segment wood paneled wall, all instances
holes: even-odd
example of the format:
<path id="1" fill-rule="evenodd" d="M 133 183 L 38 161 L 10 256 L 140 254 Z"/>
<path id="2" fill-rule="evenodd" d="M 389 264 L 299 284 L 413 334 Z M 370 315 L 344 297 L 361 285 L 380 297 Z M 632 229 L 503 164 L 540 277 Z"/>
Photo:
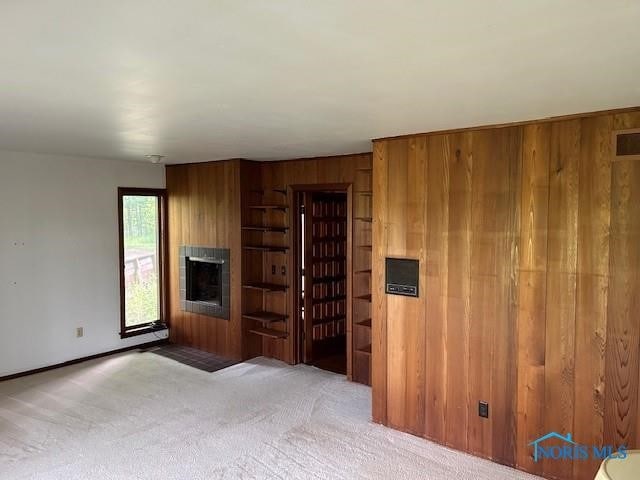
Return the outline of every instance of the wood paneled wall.
<path id="1" fill-rule="evenodd" d="M 242 359 L 241 290 L 241 252 L 240 248 L 241 236 L 240 222 L 241 210 L 241 160 L 230 160 L 219 162 L 166 166 L 166 179 L 168 203 L 168 310 L 172 342 L 191 346 L 234 359 Z M 207 246 L 231 249 L 231 312 L 229 321 L 183 311 L 180 307 L 179 286 L 179 249 L 181 245 Z"/>
<path id="2" fill-rule="evenodd" d="M 293 337 L 286 340 L 263 340 L 250 334 L 243 326 L 241 316 L 242 294 L 242 276 L 241 219 L 245 218 L 250 223 L 249 216 L 253 214 L 247 208 L 251 201 L 252 191 L 285 188 L 290 185 L 310 185 L 343 183 L 357 185 L 367 183 L 358 177 L 358 168 L 371 166 L 371 153 L 260 163 L 236 159 L 225 161 L 167 166 L 169 251 L 168 258 L 168 312 L 171 325 L 171 341 L 191 346 L 230 358 L 245 359 L 262 353 L 292 363 Z M 178 248 L 182 245 L 212 246 L 231 249 L 231 320 L 219 319 L 182 311 L 180 307 L 179 288 L 179 265 Z M 370 205 L 354 205 L 354 213 L 370 216 Z"/>
<path id="3" fill-rule="evenodd" d="M 261 188 L 265 191 L 286 188 L 290 186 L 312 185 L 351 184 L 354 190 L 363 190 L 369 188 L 370 178 L 363 177 L 367 174 L 363 169 L 371 166 L 371 153 L 270 162 L 257 163 L 260 172 L 254 172 L 256 178 L 260 178 L 262 183 Z M 295 336 L 290 336 L 284 340 L 263 339 L 262 354 L 293 363 Z M 352 378 L 353 366 L 366 372 L 354 375 L 358 378 L 368 377 L 370 359 L 352 358 L 352 348 L 348 348 L 347 368 L 348 376 Z M 371 206 L 366 197 L 352 195 L 352 217 L 367 217 L 371 215 Z M 348 298 L 352 299 L 354 287 L 357 295 L 369 286 L 359 284 L 368 281 L 363 275 L 351 277 L 351 270 L 347 272 L 348 282 Z M 370 254 L 363 251 L 354 250 L 352 261 L 354 265 L 370 264 Z M 347 343 L 353 346 L 352 304 L 347 304 Z M 362 225 L 353 224 L 354 242 L 362 240 L 359 235 L 364 235 Z M 288 312 L 293 310 L 293 297 L 291 300 Z M 294 265 L 293 259 L 289 258 L 288 265 Z M 357 255 L 369 256 L 365 258 L 354 258 Z M 293 205 L 293 199 L 289 197 L 289 205 Z M 289 331 L 293 331 L 293 326 L 288 324 Z M 357 308 L 367 308 L 359 304 Z M 370 231 L 370 222 L 367 227 Z"/>
<path id="4" fill-rule="evenodd" d="M 548 431 L 571 432 L 580 444 L 609 444 L 640 448 L 639 388 L 640 308 L 640 161 L 612 159 L 612 131 L 640 127 L 640 112 L 626 112 L 514 126 L 414 136 L 374 141 L 373 308 L 373 420 L 484 457 L 551 478 L 592 478 L 598 466 L 596 461 L 551 461 L 534 463 L 529 442 Z M 420 298 L 384 295 L 384 259 L 387 255 L 420 259 Z M 478 417 L 478 401 L 490 402 L 490 419 Z"/>

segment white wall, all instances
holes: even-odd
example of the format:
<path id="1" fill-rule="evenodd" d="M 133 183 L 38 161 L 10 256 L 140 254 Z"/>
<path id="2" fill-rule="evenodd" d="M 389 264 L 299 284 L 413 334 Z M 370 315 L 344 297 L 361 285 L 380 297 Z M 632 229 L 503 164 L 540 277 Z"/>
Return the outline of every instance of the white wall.
<path id="1" fill-rule="evenodd" d="M 117 206 L 117 187 L 165 187 L 164 166 L 143 163 L 8 152 L 0 152 L 0 376 L 20 372 L 154 340 L 153 334 L 120 340 Z M 76 327 L 84 326 L 84 337 L 76 339 Z"/>

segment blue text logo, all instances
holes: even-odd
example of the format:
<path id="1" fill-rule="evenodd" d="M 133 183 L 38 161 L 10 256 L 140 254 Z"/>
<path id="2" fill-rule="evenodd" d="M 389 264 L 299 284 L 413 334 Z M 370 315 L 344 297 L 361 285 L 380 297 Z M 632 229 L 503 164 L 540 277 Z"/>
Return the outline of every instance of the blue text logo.
<path id="1" fill-rule="evenodd" d="M 528 444 L 534 448 L 534 461 L 538 463 L 538 460 L 543 458 L 557 460 L 586 460 L 590 458 L 601 459 L 610 458 L 623 459 L 627 457 L 627 450 L 625 446 L 621 446 L 616 449 L 612 445 L 600 446 L 595 445 L 589 446 L 579 444 L 572 439 L 571 433 L 563 435 L 556 432 L 549 432 Z M 545 445 L 545 441 L 553 439 L 560 440 L 561 445 Z"/>

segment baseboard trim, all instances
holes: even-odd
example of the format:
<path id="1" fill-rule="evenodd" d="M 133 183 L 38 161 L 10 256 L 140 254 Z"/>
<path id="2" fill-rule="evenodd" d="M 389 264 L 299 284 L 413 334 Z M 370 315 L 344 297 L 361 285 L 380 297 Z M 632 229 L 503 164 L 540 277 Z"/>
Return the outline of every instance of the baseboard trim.
<path id="1" fill-rule="evenodd" d="M 109 351 L 88 356 L 79 358 L 56 364 L 26 371 L 0 377 L 0 382 L 22 377 L 47 371 L 84 362 L 95 359 L 132 350 L 150 348 L 152 347 L 169 343 L 169 339 L 161 339 L 153 341 Z"/>

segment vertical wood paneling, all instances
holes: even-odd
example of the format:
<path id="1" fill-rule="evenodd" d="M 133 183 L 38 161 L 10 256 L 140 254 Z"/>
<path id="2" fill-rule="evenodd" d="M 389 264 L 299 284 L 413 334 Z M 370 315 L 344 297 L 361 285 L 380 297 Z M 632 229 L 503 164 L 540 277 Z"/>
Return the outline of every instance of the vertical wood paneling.
<path id="1" fill-rule="evenodd" d="M 372 292 L 377 292 L 372 299 L 372 411 L 373 422 L 388 423 L 387 409 L 387 296 L 379 292 L 384 292 L 384 261 L 387 251 L 388 191 L 389 158 L 387 142 L 375 142 L 373 148 L 373 178 L 372 182 L 374 199 L 373 208 L 372 239 Z"/>
<path id="2" fill-rule="evenodd" d="M 167 314 L 170 321 L 173 316 L 173 305 L 179 301 L 179 295 L 176 299 L 176 296 L 179 292 L 179 264 L 177 260 L 177 256 L 174 251 L 175 246 L 179 244 L 180 238 L 180 229 L 177 227 L 182 224 L 182 206 L 181 202 L 168 202 L 168 223 L 167 228 L 168 234 L 167 265 L 168 285 L 167 290 Z M 166 185 L 167 191 L 174 192 L 174 195 L 178 198 L 184 194 L 181 187 L 184 183 L 179 173 L 166 176 Z M 170 331 L 172 341 L 176 342 L 180 340 L 179 331 L 172 328 Z M 170 324 L 171 328 L 174 325 Z"/>
<path id="3" fill-rule="evenodd" d="M 578 174 L 580 150 L 580 120 L 552 123 L 551 138 L 549 198 L 547 296 L 546 313 L 545 392 L 545 405 L 554 406 L 545 410 L 545 430 L 566 433 L 573 429 L 574 411 L 575 317 L 576 295 L 578 184 Z M 544 474 L 562 478 L 571 476 L 572 465 L 568 462 L 559 462 L 552 459 L 544 462 Z"/>
<path id="4" fill-rule="evenodd" d="M 172 325 L 172 340 L 179 344 L 190 345 L 231 358 L 249 358 L 258 354 L 275 357 L 290 363 L 295 363 L 295 338 L 292 334 L 285 340 L 272 340 L 249 334 L 241 319 L 243 296 L 242 286 L 243 264 L 241 218 L 249 224 L 267 223 L 271 220 L 258 211 L 251 211 L 245 206 L 261 202 L 257 190 L 264 189 L 267 193 L 266 200 L 285 204 L 288 200 L 272 189 L 281 189 L 293 184 L 356 183 L 356 168 L 372 161 L 370 153 L 336 157 L 305 159 L 290 161 L 257 163 L 239 160 L 167 166 L 167 178 L 169 209 L 170 290 L 168 303 Z M 180 311 L 178 273 L 178 249 L 180 245 L 226 246 L 231 249 L 231 317 L 229 321 Z M 246 274 L 262 274 L 265 263 L 285 265 L 288 275 L 293 279 L 288 256 L 272 261 L 266 257 L 277 254 L 265 254 L 260 262 L 253 264 Z M 272 296 L 267 302 L 286 303 L 283 307 L 291 315 L 292 303 Z M 266 243 L 283 241 L 282 236 L 266 236 Z M 351 318 L 351 308 L 347 312 L 347 324 Z M 279 212 L 270 212 L 264 215 L 283 215 Z M 253 231 L 247 235 L 258 235 Z M 348 278 L 349 288 L 352 280 Z"/>
<path id="5" fill-rule="evenodd" d="M 640 346 L 640 322 L 637 315 L 640 310 L 640 229 L 640 161 L 622 160 L 612 163 L 611 182 L 611 227 L 609 263 L 610 276 L 607 309 L 607 331 L 605 379 L 605 418 L 604 433 L 605 443 L 640 446 L 640 422 L 638 414 L 640 390 L 639 386 L 640 378 L 639 352 Z M 637 128 L 640 124 L 640 113 L 615 115 L 613 129 Z"/>
<path id="6" fill-rule="evenodd" d="M 229 205 L 231 211 L 234 219 L 241 224 L 242 209 L 241 196 L 233 192 L 242 192 L 241 180 L 242 166 L 240 161 L 237 161 L 233 168 L 227 168 L 227 175 L 223 187 L 226 193 L 225 204 Z M 239 317 L 242 312 L 242 290 L 241 286 L 242 270 L 241 252 L 236 248 L 232 253 L 230 260 L 231 262 L 231 278 L 230 278 L 232 293 L 231 300 L 231 314 L 232 318 Z M 230 351 L 236 352 L 243 358 L 247 358 L 243 356 L 242 322 L 231 322 L 227 331 L 227 335 L 226 342 Z M 226 235 L 230 240 L 230 245 L 241 245 L 242 233 L 236 222 L 233 224 L 227 223 L 226 230 Z M 224 188 L 229 184 L 233 184 L 233 189 Z M 224 212 L 219 212 L 219 215 L 224 215 Z"/>
<path id="7" fill-rule="evenodd" d="M 612 201 L 611 222 L 610 287 L 608 301 L 607 343 L 606 362 L 606 387 L 605 415 L 608 420 L 605 432 L 605 441 L 615 444 L 631 445 L 637 440 L 638 390 L 638 372 L 639 328 L 638 313 L 640 309 L 639 293 L 640 289 L 640 276 L 637 267 L 640 263 L 639 247 L 640 243 L 640 215 L 636 212 L 640 201 L 640 163 L 636 162 L 622 161 L 613 163 L 612 174 Z"/>
<path id="8" fill-rule="evenodd" d="M 499 175 L 498 194 L 496 205 L 496 316 L 493 331 L 491 365 L 494 376 L 491 380 L 491 406 L 499 415 L 491 415 L 492 435 L 491 458 L 508 465 L 516 465 L 516 399 L 517 369 L 515 364 L 517 340 L 517 322 L 519 253 L 520 207 L 519 201 L 521 189 L 522 157 L 521 153 L 522 141 L 522 129 L 518 127 L 503 129 L 496 142 L 499 146 L 497 153 L 494 157 L 494 165 L 504 175 Z"/>
<path id="9" fill-rule="evenodd" d="M 450 135 L 449 175 L 450 173 L 448 235 L 449 248 L 448 263 L 447 310 L 447 364 L 453 368 L 448 373 L 447 379 L 445 439 L 446 444 L 462 450 L 467 449 L 467 434 L 469 411 L 468 384 L 469 380 L 467 359 L 469 352 L 470 279 L 470 246 L 472 153 L 471 148 L 471 132 Z M 453 369 L 457 372 L 451 375 Z"/>
<path id="10" fill-rule="evenodd" d="M 242 354 L 240 344 L 241 339 L 240 304 L 241 296 L 239 278 L 239 253 L 234 246 L 239 245 L 240 225 L 240 206 L 239 160 L 190 165 L 175 165 L 167 167 L 167 182 L 169 217 L 169 281 L 168 304 L 172 341 L 180 344 L 189 345 L 230 358 L 240 359 Z M 179 249 L 181 245 L 213 246 L 231 248 L 232 252 L 231 263 L 231 313 L 229 321 L 181 311 L 178 280 Z"/>
<path id="11" fill-rule="evenodd" d="M 405 422 L 406 418 L 405 406 L 407 391 L 406 353 L 407 353 L 405 341 L 409 319 L 413 319 L 414 313 L 403 297 L 392 295 L 387 297 L 387 308 L 395 314 L 388 318 L 387 339 L 387 413 L 389 425 L 402 429 L 409 429 Z M 402 257 L 407 256 L 407 231 L 409 227 L 407 219 L 407 200 L 408 162 L 409 145 L 407 140 L 396 140 L 388 144 L 389 164 L 393 166 L 388 172 L 389 190 L 395 193 L 387 199 L 388 220 L 387 243 L 387 256 Z"/>
<path id="12" fill-rule="evenodd" d="M 612 131 L 640 127 L 640 112 L 533 123 L 519 127 L 482 129 L 376 141 L 376 195 L 386 194 L 385 204 L 374 203 L 392 231 L 374 229 L 374 245 L 380 246 L 379 263 L 386 254 L 410 254 L 421 212 L 404 212 L 403 208 L 420 210 L 421 201 L 411 201 L 412 175 L 399 162 L 412 162 L 411 145 L 427 140 L 424 231 L 426 252 L 424 330 L 424 436 L 433 440 L 550 478 L 571 479 L 593 478 L 599 460 L 533 462 L 530 442 L 550 431 L 572 434 L 579 444 L 640 447 L 640 322 L 637 315 L 640 305 L 640 161 L 612 159 Z M 394 419 L 384 423 L 415 433 L 411 419 L 420 396 L 412 391 L 416 375 L 410 368 L 423 368 L 405 343 L 410 333 L 404 320 L 421 315 L 383 293 L 382 263 L 373 290 L 374 303 L 390 305 L 378 315 L 387 321 L 386 347 L 394 357 L 374 360 L 374 369 L 388 368 L 384 391 L 374 385 L 375 403 Z M 477 418 L 477 401 L 490 401 L 490 420 Z M 374 336 L 378 341 L 385 331 L 377 330 Z"/>
<path id="13" fill-rule="evenodd" d="M 529 449 L 524 446 L 545 433 L 544 407 L 545 389 L 546 286 L 549 183 L 550 124 L 537 124 L 523 127 L 523 146 L 522 150 L 523 164 L 521 195 L 520 252 L 517 366 L 518 370 L 517 419 L 518 428 L 517 437 L 517 465 L 522 469 L 538 474 L 542 473 L 542 463 L 534 463 Z"/>
<path id="14" fill-rule="evenodd" d="M 484 457 L 494 458 L 505 464 L 515 464 L 515 400 L 516 374 L 513 359 L 516 341 L 518 248 L 519 200 L 521 165 L 521 128 L 479 131 L 473 133 L 473 151 L 471 245 L 471 290 L 469 362 L 469 389 L 470 411 L 468 431 L 468 449 Z M 492 410 L 498 413 L 486 419 L 470 413 L 480 400 L 488 401 Z"/>
<path id="15" fill-rule="evenodd" d="M 405 318 L 407 322 L 406 333 L 403 341 L 406 354 L 405 370 L 407 378 L 405 404 L 405 424 L 409 432 L 419 435 L 424 435 L 425 369 L 425 295 L 415 298 L 406 297 L 405 302 L 407 311 Z M 419 260 L 419 283 L 425 286 L 426 274 L 426 200 L 428 189 L 426 179 L 427 153 L 425 136 L 408 140 L 408 157 L 407 180 L 405 209 L 407 222 L 406 249 L 405 256 Z"/>
<path id="16" fill-rule="evenodd" d="M 575 381 L 574 421 L 573 433 L 576 439 L 587 445 L 599 445 L 603 440 L 605 362 L 604 353 L 606 338 L 608 277 L 609 271 L 609 241 L 611 186 L 612 132 L 612 116 L 605 116 L 585 119 L 581 122 L 581 150 L 579 172 L 578 239 L 576 306 Z M 589 478 L 594 476 L 598 468 L 597 458 L 574 463 L 574 477 L 579 478 Z"/>
<path id="17" fill-rule="evenodd" d="M 386 347 L 387 351 L 387 416 L 389 425 L 423 436 L 425 424 L 425 321 L 426 297 L 422 295 L 417 298 L 394 296 L 387 297 L 387 309 L 397 313 L 388 322 Z M 386 233 L 387 255 L 419 259 L 421 285 L 426 284 L 426 197 L 428 189 L 424 187 L 426 182 L 427 151 L 426 138 L 392 141 L 387 147 L 388 162 L 394 167 L 388 171 L 386 181 L 395 195 L 385 199 L 388 213 L 388 229 Z M 385 257 L 376 258 L 376 264 L 383 264 Z M 379 201 L 377 189 L 373 196 Z"/>
<path id="18" fill-rule="evenodd" d="M 448 369 L 447 360 L 447 323 L 448 253 L 449 189 L 449 168 L 450 146 L 447 135 L 428 137 L 427 188 L 427 247 L 426 282 L 422 291 L 426 299 L 425 333 L 426 337 L 426 356 L 425 435 L 433 440 L 444 442 L 445 430 L 446 382 Z M 382 148 L 382 144 L 376 143 L 375 147 Z"/>
<path id="19" fill-rule="evenodd" d="M 470 297 L 469 330 L 469 349 L 466 361 L 468 368 L 469 405 L 477 405 L 479 401 L 489 402 L 492 409 L 491 400 L 492 381 L 496 374 L 492 369 L 493 365 L 494 331 L 497 327 L 498 320 L 497 251 L 498 230 L 497 219 L 500 180 L 506 176 L 501 156 L 495 154 L 494 145 L 500 133 L 493 130 L 473 132 L 473 164 L 471 194 L 471 210 Z M 470 413 L 468 424 L 468 448 L 472 453 L 486 457 L 492 457 L 492 421 Z"/>

